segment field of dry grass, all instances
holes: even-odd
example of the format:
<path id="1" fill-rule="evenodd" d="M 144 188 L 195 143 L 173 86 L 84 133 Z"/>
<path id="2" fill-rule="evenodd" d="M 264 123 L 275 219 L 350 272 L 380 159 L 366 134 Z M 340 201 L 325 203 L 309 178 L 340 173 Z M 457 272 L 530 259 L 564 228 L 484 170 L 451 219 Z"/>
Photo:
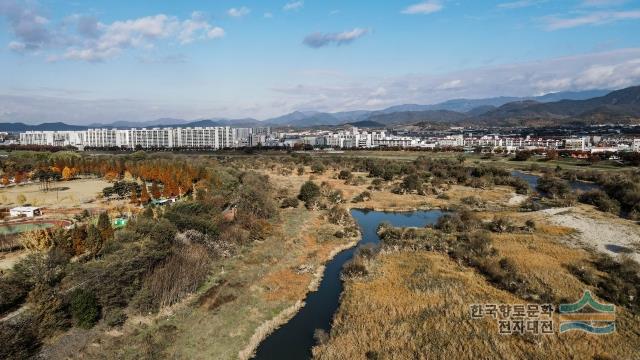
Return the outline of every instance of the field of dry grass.
<path id="1" fill-rule="evenodd" d="M 500 335 L 495 321 L 489 318 L 471 319 L 469 305 L 478 303 L 521 304 L 528 303 L 510 293 L 496 288 L 475 270 L 458 264 L 442 254 L 421 251 L 381 254 L 377 260 L 373 273 L 368 278 L 348 281 L 342 299 L 341 306 L 335 318 L 329 343 L 314 348 L 314 356 L 319 359 L 488 359 L 565 359 L 569 358 L 592 359 L 633 359 L 639 356 L 640 337 L 636 331 L 640 326 L 640 319 L 621 308 L 617 312 L 617 332 L 608 336 L 589 335 L 573 332 L 560 335 Z M 558 295 L 572 299 L 579 299 L 583 286 L 563 268 L 564 261 L 572 261 L 581 256 L 580 251 L 565 253 L 554 245 L 543 242 L 535 249 L 523 250 L 522 241 L 513 239 L 500 239 L 498 247 L 509 258 L 515 251 L 520 255 L 512 257 L 517 261 L 519 270 L 527 276 L 551 284 Z"/>
<path id="2" fill-rule="evenodd" d="M 35 183 L 20 186 L 16 186 L 0 189 L 0 202 L 5 206 L 16 206 L 20 205 L 17 199 L 19 195 L 25 195 L 26 202 L 34 206 L 54 208 L 69 208 L 83 206 L 90 202 L 95 200 L 97 195 L 101 193 L 103 188 L 110 186 L 110 183 L 101 179 L 79 179 L 70 181 L 58 182 L 52 185 L 52 189 L 60 188 L 57 190 L 51 190 L 47 192 L 41 191 L 39 185 Z"/>
<path id="3" fill-rule="evenodd" d="M 470 305 L 476 303 L 526 304 L 530 302 L 496 286 L 476 269 L 466 266 L 441 253 L 425 251 L 380 253 L 373 262 L 372 269 L 366 278 L 347 279 L 338 312 L 335 317 L 328 342 L 314 347 L 314 357 L 320 359 L 494 359 L 564 359 L 568 358 L 593 359 L 640 359 L 640 317 L 621 307 L 616 307 L 617 330 L 613 335 L 602 336 L 573 332 L 545 336 L 523 335 L 500 335 L 496 321 L 491 319 L 476 320 L 470 317 Z M 477 212 L 479 218 L 488 221 L 497 216 L 509 217 L 516 226 L 522 226 L 528 219 L 536 222 L 536 230 L 532 232 L 493 233 L 490 238 L 499 258 L 506 258 L 515 266 L 517 273 L 525 279 L 529 291 L 539 294 L 548 291 L 556 303 L 577 301 L 585 290 L 596 291 L 593 287 L 582 282 L 568 270 L 569 265 L 586 264 L 592 259 L 593 251 L 574 241 L 579 232 L 575 229 L 552 222 L 544 212 L 520 213 L 506 205 L 514 194 L 512 190 L 500 187 L 490 190 L 471 189 L 456 185 L 447 191 L 448 201 L 429 196 L 423 201 L 438 206 L 458 205 L 464 197 L 475 196 L 496 210 Z M 596 210 L 580 207 L 575 211 L 592 214 Z M 558 319 L 556 313 L 555 318 L 557 330 Z"/>

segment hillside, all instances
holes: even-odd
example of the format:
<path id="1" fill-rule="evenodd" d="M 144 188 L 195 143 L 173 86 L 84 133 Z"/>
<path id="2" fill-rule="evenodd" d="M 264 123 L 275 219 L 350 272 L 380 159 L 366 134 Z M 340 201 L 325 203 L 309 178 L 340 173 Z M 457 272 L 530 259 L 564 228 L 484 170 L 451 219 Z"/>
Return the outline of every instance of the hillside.
<path id="1" fill-rule="evenodd" d="M 631 123 L 640 121 L 640 85 L 620 90 L 614 91 L 604 96 L 583 100 L 562 100 L 554 102 L 544 103 L 529 101 L 508 103 L 492 111 L 487 112 L 479 117 L 478 122 L 497 125 L 506 125 L 517 124 L 529 126 L 551 121 L 555 123 L 562 122 L 581 122 L 594 124 L 612 122 Z"/>

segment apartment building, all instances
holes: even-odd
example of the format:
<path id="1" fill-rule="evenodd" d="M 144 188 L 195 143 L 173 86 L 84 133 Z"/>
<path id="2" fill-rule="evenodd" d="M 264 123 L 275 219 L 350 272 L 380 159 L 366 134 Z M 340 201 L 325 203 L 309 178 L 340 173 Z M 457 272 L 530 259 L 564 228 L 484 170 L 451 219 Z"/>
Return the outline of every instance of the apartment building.
<path id="1" fill-rule="evenodd" d="M 205 148 L 217 149 L 234 147 L 234 137 L 230 127 L 197 127 L 193 128 L 169 128 L 115 129 L 90 129 L 82 131 L 30 131 L 20 134 L 20 144 L 86 147 L 109 148 L 115 147 L 124 148 Z"/>

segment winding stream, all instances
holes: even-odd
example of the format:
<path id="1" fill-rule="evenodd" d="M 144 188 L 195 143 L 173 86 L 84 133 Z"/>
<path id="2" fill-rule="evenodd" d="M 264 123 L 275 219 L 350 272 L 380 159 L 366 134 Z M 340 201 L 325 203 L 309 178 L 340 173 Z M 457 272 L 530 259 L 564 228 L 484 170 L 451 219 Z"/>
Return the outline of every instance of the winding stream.
<path id="1" fill-rule="evenodd" d="M 338 308 L 343 285 L 340 279 L 340 273 L 343 266 L 354 255 L 355 247 L 341 252 L 326 264 L 322 280 L 317 290 L 307 296 L 305 305 L 291 320 L 267 337 L 259 346 L 254 359 L 307 359 L 311 357 L 311 349 L 316 344 L 313 336 L 316 329 L 329 330 L 334 314 Z M 395 226 L 402 227 L 423 227 L 428 224 L 434 224 L 444 213 L 439 210 L 419 211 L 402 213 L 359 210 L 352 210 L 351 214 L 359 225 L 362 237 L 358 245 L 370 243 L 375 244 L 381 242 L 376 232 L 378 225 L 382 222 L 388 222 Z"/>

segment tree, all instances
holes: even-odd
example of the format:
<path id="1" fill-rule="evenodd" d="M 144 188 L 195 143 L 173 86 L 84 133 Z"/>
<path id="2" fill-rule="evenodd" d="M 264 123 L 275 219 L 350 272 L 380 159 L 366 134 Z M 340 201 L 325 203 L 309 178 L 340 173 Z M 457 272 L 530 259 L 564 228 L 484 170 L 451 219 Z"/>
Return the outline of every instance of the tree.
<path id="1" fill-rule="evenodd" d="M 91 223 L 87 228 L 86 247 L 89 252 L 94 256 L 102 249 L 103 241 L 100 232 L 96 226 Z"/>
<path id="2" fill-rule="evenodd" d="M 23 203 L 24 205 L 27 201 L 26 196 L 23 194 L 18 194 L 17 198 L 17 202 L 22 205 Z"/>
<path id="3" fill-rule="evenodd" d="M 111 222 L 107 213 L 106 212 L 102 212 L 98 217 L 97 228 L 103 241 L 109 240 L 113 237 L 114 231 L 111 225 Z"/>
<path id="4" fill-rule="evenodd" d="M 300 192 L 298 198 L 305 203 L 317 198 L 320 196 L 320 188 L 316 184 L 311 181 L 306 181 L 301 187 Z"/>
<path id="5" fill-rule="evenodd" d="M 7 186 L 10 182 L 8 177 L 7 176 L 3 176 L 1 180 L 2 185 Z"/>
<path id="6" fill-rule="evenodd" d="M 148 193 L 147 187 L 145 182 L 144 181 L 141 185 L 141 189 L 140 202 L 143 204 L 147 204 L 150 200 L 149 191 Z"/>
<path id="7" fill-rule="evenodd" d="M 546 151 L 546 160 L 557 160 L 559 156 L 558 150 L 550 149 Z"/>
<path id="8" fill-rule="evenodd" d="M 152 182 L 151 191 L 151 195 L 152 195 L 154 199 L 158 199 L 161 197 L 161 193 L 157 182 L 155 180 Z"/>
<path id="9" fill-rule="evenodd" d="M 76 325 L 83 328 L 88 329 L 95 325 L 99 317 L 100 309 L 96 298 L 94 294 L 84 289 L 78 289 L 71 294 L 70 308 L 72 316 Z"/>
<path id="10" fill-rule="evenodd" d="M 138 199 L 137 190 L 136 192 L 135 189 L 131 191 L 130 199 L 130 203 L 133 204 L 138 204 L 139 200 Z"/>
<path id="11" fill-rule="evenodd" d="M 62 178 L 66 181 L 68 181 L 72 179 L 73 175 L 73 170 L 68 167 L 66 165 L 62 171 Z"/>
<path id="12" fill-rule="evenodd" d="M 521 151 L 517 151 L 514 159 L 517 161 L 526 161 L 532 156 L 532 152 L 530 151 L 525 150 Z"/>

